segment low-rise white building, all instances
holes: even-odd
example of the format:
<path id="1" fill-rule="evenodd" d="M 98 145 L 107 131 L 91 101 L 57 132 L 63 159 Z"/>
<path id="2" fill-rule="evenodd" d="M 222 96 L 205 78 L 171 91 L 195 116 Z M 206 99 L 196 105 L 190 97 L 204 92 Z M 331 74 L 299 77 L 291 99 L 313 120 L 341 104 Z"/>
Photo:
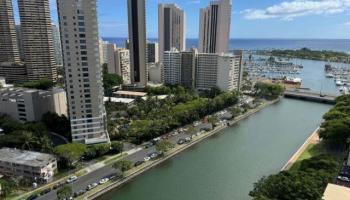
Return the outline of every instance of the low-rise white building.
<path id="1" fill-rule="evenodd" d="M 9 87 L 0 89 L 0 114 L 5 114 L 16 120 L 22 121 L 23 122 L 40 121 L 43 114 L 50 112 L 56 113 L 59 115 L 63 115 L 67 116 L 67 104 L 66 93 L 63 89 L 59 88 L 55 88 L 47 91 L 34 89 Z"/>
<path id="2" fill-rule="evenodd" d="M 23 177 L 30 180 L 38 182 L 46 183 L 52 181 L 55 172 L 57 168 L 57 163 L 56 159 L 53 155 L 36 152 L 9 148 L 2 148 L 0 151 L 0 174 L 10 177 Z"/>

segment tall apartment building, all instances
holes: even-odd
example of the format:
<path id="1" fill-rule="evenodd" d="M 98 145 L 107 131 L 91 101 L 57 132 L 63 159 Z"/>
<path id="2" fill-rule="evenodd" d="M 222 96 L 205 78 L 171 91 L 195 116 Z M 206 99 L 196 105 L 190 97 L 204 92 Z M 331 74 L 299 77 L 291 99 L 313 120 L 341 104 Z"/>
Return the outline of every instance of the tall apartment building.
<path id="1" fill-rule="evenodd" d="M 27 70 L 25 64 L 21 63 L 16 63 L 6 62 L 2 62 L 4 63 L 0 63 L 0 77 L 5 77 L 7 82 L 10 83 L 22 83 L 27 82 Z"/>
<path id="2" fill-rule="evenodd" d="M 171 51 L 166 51 L 164 52 L 163 63 L 163 69 L 164 71 L 163 76 L 164 76 L 163 80 L 165 84 L 175 85 L 180 84 L 181 84 L 181 54 L 176 48 L 172 48 Z"/>
<path id="3" fill-rule="evenodd" d="M 97 15 L 96 0 L 58 0 L 57 3 L 63 51 L 63 58 L 64 62 L 66 87 L 67 92 L 71 125 L 72 139 L 75 142 L 79 142 L 89 144 L 109 142 L 109 136 L 107 130 L 107 121 L 103 98 L 104 97 L 102 77 L 102 68 L 100 64 L 99 49 L 99 39 Z"/>
<path id="4" fill-rule="evenodd" d="M 28 80 L 37 80 L 41 79 L 46 78 L 56 81 L 57 79 L 57 71 L 55 61 L 55 55 L 52 36 L 51 18 L 50 13 L 49 4 L 49 0 L 18 0 L 18 4 L 21 24 L 21 35 L 24 58 L 26 64 L 28 76 Z"/>
<path id="5" fill-rule="evenodd" d="M 114 62 L 116 61 L 115 58 L 115 52 L 117 48 L 115 44 L 111 43 L 106 43 L 104 46 L 105 51 L 104 52 L 104 56 L 106 57 L 106 61 L 108 72 L 109 73 L 114 73 L 112 72 L 111 72 L 113 68 L 115 68 L 116 63 Z"/>
<path id="6" fill-rule="evenodd" d="M 229 47 L 230 28 L 231 18 L 231 6 L 232 8 L 231 0 L 216 0 L 211 2 L 209 6 L 200 10 L 200 16 L 199 39 L 199 43 L 198 45 L 200 53 L 218 53 L 227 52 Z"/>
<path id="7" fill-rule="evenodd" d="M 127 49 L 117 49 L 115 52 L 115 68 L 113 73 L 115 73 L 121 76 L 122 76 L 124 84 L 129 84 L 131 83 L 130 70 L 130 59 L 129 50 Z"/>
<path id="8" fill-rule="evenodd" d="M 54 48 L 55 56 L 55 61 L 57 66 L 61 66 L 63 65 L 62 54 L 61 41 L 60 37 L 60 33 L 58 25 L 52 23 L 52 32 Z"/>
<path id="9" fill-rule="evenodd" d="M 21 35 L 21 25 L 17 25 L 15 26 L 16 28 L 16 32 L 17 44 L 19 52 L 21 62 L 22 60 L 23 62 L 25 58 L 24 57 L 23 46 Z"/>
<path id="10" fill-rule="evenodd" d="M 179 51 L 184 51 L 186 47 L 185 15 L 184 11 L 175 4 L 159 4 L 158 9 L 158 35 L 160 46 L 160 60 L 162 61 L 164 52 L 169 51 L 173 48 L 175 48 Z"/>
<path id="11" fill-rule="evenodd" d="M 18 49 L 17 44 L 16 31 L 14 18 L 13 13 L 12 0 L 1 0 L 0 3 L 0 63 L 3 62 L 16 62 L 16 63 L 20 62 L 20 58 Z"/>
<path id="12" fill-rule="evenodd" d="M 236 89 L 240 89 L 241 87 L 242 79 L 243 75 L 242 60 L 242 55 L 243 57 L 242 51 L 235 51 L 234 54 L 223 54 L 218 57 L 218 69 L 217 86 L 220 90 L 225 91 L 230 91 Z"/>
<path id="13" fill-rule="evenodd" d="M 216 86 L 217 74 L 217 70 L 218 58 L 217 54 L 203 53 L 199 53 L 198 55 L 197 53 L 196 72 L 196 78 L 195 85 L 198 90 L 205 90 L 210 89 Z"/>
<path id="14" fill-rule="evenodd" d="M 182 85 L 188 88 L 194 88 L 195 86 L 195 76 L 196 60 L 198 52 L 197 49 L 192 49 L 191 51 L 183 52 L 181 52 L 181 85 Z"/>
<path id="15" fill-rule="evenodd" d="M 239 90 L 241 86 L 242 76 L 243 76 L 242 61 L 242 51 L 235 51 L 235 54 L 223 54 L 225 53 L 217 54 L 200 53 L 197 55 L 196 72 L 196 77 L 195 80 L 197 90 L 207 90 L 216 87 L 223 91 L 230 91 L 235 89 Z"/>
<path id="16" fill-rule="evenodd" d="M 128 0 L 128 16 L 129 38 L 130 41 L 129 46 L 130 53 L 131 75 L 131 84 L 137 84 L 143 86 L 147 86 L 147 77 L 146 42 L 146 19 L 145 0 Z"/>
<path id="17" fill-rule="evenodd" d="M 150 42 L 148 43 L 147 44 L 147 63 L 158 63 L 159 61 L 159 44 L 155 42 Z"/>

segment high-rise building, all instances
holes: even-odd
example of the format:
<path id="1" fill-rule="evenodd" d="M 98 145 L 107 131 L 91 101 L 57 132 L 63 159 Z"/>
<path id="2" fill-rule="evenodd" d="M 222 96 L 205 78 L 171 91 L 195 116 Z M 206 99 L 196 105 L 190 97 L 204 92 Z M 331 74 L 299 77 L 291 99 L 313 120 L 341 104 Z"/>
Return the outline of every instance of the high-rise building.
<path id="1" fill-rule="evenodd" d="M 179 51 L 185 51 L 186 45 L 185 14 L 183 10 L 179 8 L 176 4 L 159 4 L 158 9 L 158 35 L 160 46 L 160 60 L 162 61 L 164 52 L 169 51 L 173 48 L 175 48 Z"/>
<path id="2" fill-rule="evenodd" d="M 159 61 L 159 44 L 155 42 L 150 42 L 148 43 L 147 44 L 147 63 L 158 63 Z"/>
<path id="3" fill-rule="evenodd" d="M 61 42 L 59 28 L 57 24 L 52 23 L 52 32 L 54 48 L 55 56 L 55 61 L 57 66 L 61 66 L 63 65 L 62 56 Z"/>
<path id="4" fill-rule="evenodd" d="M 198 43 L 200 53 L 220 53 L 228 51 L 229 43 L 230 32 L 231 14 L 231 0 L 216 0 L 211 2 L 209 6 L 200 10 L 200 16 L 199 39 L 199 45 Z"/>
<path id="5" fill-rule="evenodd" d="M 99 49 L 99 41 L 96 0 L 59 0 L 57 1 L 62 44 L 65 73 L 66 88 L 67 92 L 71 125 L 72 139 L 75 142 L 79 142 L 87 144 L 91 144 L 109 142 L 109 136 L 107 130 L 107 119 L 103 99 L 104 95 L 102 77 L 102 68 L 100 64 Z"/>
<path id="6" fill-rule="evenodd" d="M 104 46 L 105 51 L 104 52 L 106 59 L 107 63 L 106 61 L 108 72 L 109 73 L 115 73 L 113 72 L 112 72 L 116 65 L 115 54 L 115 52 L 117 48 L 115 44 L 111 43 L 106 43 Z"/>
<path id="7" fill-rule="evenodd" d="M 24 60 L 26 64 L 28 76 L 28 80 L 37 80 L 41 79 L 46 78 L 56 81 L 57 79 L 57 71 L 55 61 L 55 54 L 54 50 L 52 33 L 51 20 L 49 5 L 49 0 L 18 0 L 18 4 L 21 24 L 21 35 L 23 52 L 24 56 Z"/>
<path id="8" fill-rule="evenodd" d="M 197 89 L 201 90 L 205 90 L 210 89 L 216 86 L 217 74 L 217 70 L 218 56 L 217 54 L 205 53 L 199 53 L 198 55 L 197 53 L 196 72 L 196 76 L 195 85 Z"/>
<path id="9" fill-rule="evenodd" d="M 243 75 L 242 62 L 242 51 L 235 51 L 235 53 L 233 54 L 223 54 L 219 56 L 218 57 L 217 87 L 222 91 L 231 91 L 235 89 L 240 89 Z"/>
<path id="10" fill-rule="evenodd" d="M 17 45 L 16 31 L 14 18 L 13 13 L 12 0 L 1 0 L 0 3 L 0 63 L 3 62 L 16 62 L 16 63 L 20 62 L 20 58 L 18 49 Z"/>
<path id="11" fill-rule="evenodd" d="M 22 43 L 21 32 L 21 25 L 16 25 L 16 32 L 17 44 L 19 52 L 21 62 L 22 60 L 23 62 L 25 58 L 24 57 L 23 47 Z"/>
<path id="12" fill-rule="evenodd" d="M 164 76 L 163 80 L 165 84 L 175 85 L 180 84 L 181 84 L 181 54 L 176 48 L 172 48 L 171 51 L 166 51 L 164 52 L 163 63 L 163 71 L 164 69 L 163 76 Z"/>
<path id="13" fill-rule="evenodd" d="M 131 83 L 130 72 L 130 59 L 129 50 L 127 49 L 117 49 L 115 52 L 115 73 L 121 76 L 122 76 L 124 85 L 125 84 L 129 84 Z"/>
<path id="14" fill-rule="evenodd" d="M 129 46 L 130 53 L 131 75 L 131 84 L 137 84 L 141 86 L 147 86 L 147 75 L 146 52 L 146 29 L 145 0 L 128 0 L 128 16 L 129 38 L 130 41 Z"/>
<path id="15" fill-rule="evenodd" d="M 181 52 L 181 85 L 182 85 L 188 88 L 194 88 L 195 86 L 195 73 L 196 61 L 196 57 L 198 52 L 197 49 L 192 49 L 191 51 L 183 52 Z"/>

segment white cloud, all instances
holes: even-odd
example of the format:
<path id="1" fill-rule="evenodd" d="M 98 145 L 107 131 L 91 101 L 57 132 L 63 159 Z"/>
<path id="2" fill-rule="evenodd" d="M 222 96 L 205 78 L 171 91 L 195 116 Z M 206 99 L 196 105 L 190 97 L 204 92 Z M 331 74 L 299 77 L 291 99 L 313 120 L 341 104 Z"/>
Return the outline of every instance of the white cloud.
<path id="1" fill-rule="evenodd" d="M 285 1 L 278 4 L 273 5 L 264 9 L 247 9 L 242 12 L 244 15 L 245 19 L 251 20 L 264 19 L 278 18 L 284 20 L 292 20 L 297 17 L 305 16 L 310 15 L 328 15 L 342 13 L 350 8 L 350 0 L 293 0 L 291 1 Z"/>

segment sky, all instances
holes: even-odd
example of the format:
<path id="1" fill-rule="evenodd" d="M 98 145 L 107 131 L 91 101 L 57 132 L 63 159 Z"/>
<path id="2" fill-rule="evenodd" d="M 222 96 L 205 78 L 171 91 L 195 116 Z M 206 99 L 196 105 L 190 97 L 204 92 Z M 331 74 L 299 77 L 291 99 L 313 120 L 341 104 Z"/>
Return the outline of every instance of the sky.
<path id="1" fill-rule="evenodd" d="M 315 38 L 338 39 L 350 39 L 350 0 L 233 0 L 230 37 L 235 38 Z M 185 11 L 186 15 L 186 20 L 187 38 L 198 38 L 199 20 L 199 9 L 209 5 L 210 0 L 146 0 L 146 16 L 147 38 L 157 38 L 158 20 L 158 3 L 175 3 Z M 128 33 L 127 22 L 127 7 L 126 0 L 98 0 L 98 6 L 99 32 L 101 37 L 127 37 Z M 50 7 L 53 21 L 57 23 L 57 17 L 56 0 L 50 0 Z M 16 0 L 13 0 L 16 22 L 19 22 L 18 10 Z"/>

